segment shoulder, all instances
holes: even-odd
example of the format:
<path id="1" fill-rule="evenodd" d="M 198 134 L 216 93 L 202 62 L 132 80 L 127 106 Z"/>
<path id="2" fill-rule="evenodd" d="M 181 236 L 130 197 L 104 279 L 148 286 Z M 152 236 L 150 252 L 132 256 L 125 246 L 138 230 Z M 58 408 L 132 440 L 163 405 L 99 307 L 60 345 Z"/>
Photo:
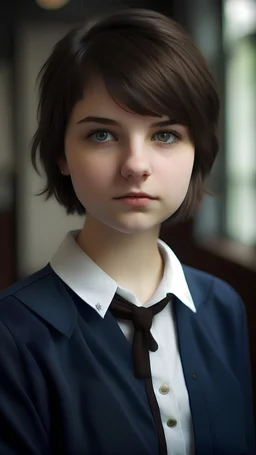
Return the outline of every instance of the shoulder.
<path id="1" fill-rule="evenodd" d="M 4 290 L 0 292 L 0 319 L 3 323 L 7 323 L 8 319 L 17 319 L 18 314 L 20 318 L 22 313 L 26 312 L 27 307 L 23 304 L 33 300 L 36 300 L 44 288 L 44 290 L 49 289 L 48 284 L 51 278 L 53 272 L 49 265 L 43 268 L 35 273 L 13 284 Z"/>
<path id="2" fill-rule="evenodd" d="M 193 268 L 184 266 L 184 272 L 197 312 L 192 315 L 194 327 L 198 329 L 201 334 L 212 340 L 214 345 L 229 358 L 236 360 L 238 351 L 243 347 L 248 346 L 248 330 L 246 308 L 244 303 L 240 296 L 230 284 L 215 276 Z"/>
<path id="3" fill-rule="evenodd" d="M 2 291 L 0 291 L 0 305 L 3 304 L 4 300 L 9 299 L 7 298 L 17 297 L 23 293 L 30 292 L 30 293 L 37 292 L 42 286 L 46 285 L 47 280 L 52 277 L 53 273 L 52 268 L 48 265 L 35 273 L 29 276 L 22 280 L 18 281 Z"/>
<path id="4" fill-rule="evenodd" d="M 205 308 L 205 309 L 214 311 L 216 310 L 229 313 L 230 312 L 240 314 L 244 312 L 244 304 L 241 298 L 234 288 L 227 282 L 220 278 L 195 268 L 183 265 L 183 269 L 186 280 L 196 306 L 201 309 Z"/>
<path id="5" fill-rule="evenodd" d="M 2 326 L 6 326 L 11 333 L 15 334 L 22 340 L 31 339 L 31 336 L 38 338 L 37 333 L 47 332 L 50 325 L 65 333 L 70 333 L 72 329 L 75 317 L 74 306 L 65 286 L 61 279 L 55 273 L 49 264 L 47 266 L 28 277 L 12 285 L 8 288 L 0 293 L 0 321 Z"/>
<path id="6" fill-rule="evenodd" d="M 21 315 L 22 312 L 26 312 L 27 303 L 29 307 L 30 302 L 36 301 L 42 293 L 50 293 L 50 289 L 49 284 L 53 277 L 53 272 L 50 266 L 47 266 L 43 268 L 35 273 L 13 284 L 6 289 L 0 292 L 0 320 L 4 322 L 6 318 L 14 319 L 17 314 Z"/>
<path id="7" fill-rule="evenodd" d="M 211 292 L 215 292 L 220 293 L 224 292 L 231 295 L 238 295 L 232 286 L 222 279 L 216 276 L 203 271 L 186 265 L 182 265 L 185 276 L 187 280 L 191 283 L 193 282 L 193 286 L 202 288 L 203 287 L 206 291 Z"/>

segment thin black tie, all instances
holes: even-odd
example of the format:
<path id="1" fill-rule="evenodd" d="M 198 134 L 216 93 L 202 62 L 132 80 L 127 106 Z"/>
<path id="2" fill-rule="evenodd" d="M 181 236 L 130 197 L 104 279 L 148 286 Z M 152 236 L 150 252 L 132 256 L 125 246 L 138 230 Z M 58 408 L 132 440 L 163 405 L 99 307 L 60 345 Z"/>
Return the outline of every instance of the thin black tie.
<path id="1" fill-rule="evenodd" d="M 153 352 L 157 351 L 158 345 L 156 341 L 153 337 L 150 331 L 152 324 L 153 316 L 163 310 L 170 301 L 173 295 L 168 293 L 166 297 L 156 304 L 148 308 L 142 307 L 138 307 L 116 294 L 113 299 L 110 306 L 110 310 L 116 318 L 132 320 L 134 327 L 134 332 L 132 348 L 134 371 L 135 376 L 138 378 L 144 379 L 147 394 L 158 436 L 159 446 L 159 455 L 167 455 L 167 447 L 158 403 L 154 393 L 150 365 L 149 350 Z"/>
<path id="2" fill-rule="evenodd" d="M 158 345 L 156 341 L 153 337 L 150 330 L 152 325 L 153 316 L 163 310 L 171 299 L 172 295 L 168 293 L 166 297 L 156 304 L 148 308 L 142 307 L 138 307 L 116 294 L 115 295 L 110 306 L 110 310 L 115 317 L 132 321 L 134 326 L 134 332 L 132 348 L 134 371 L 135 376 L 139 378 L 150 378 L 151 374 L 149 354 L 149 350 L 153 352 L 157 351 Z"/>

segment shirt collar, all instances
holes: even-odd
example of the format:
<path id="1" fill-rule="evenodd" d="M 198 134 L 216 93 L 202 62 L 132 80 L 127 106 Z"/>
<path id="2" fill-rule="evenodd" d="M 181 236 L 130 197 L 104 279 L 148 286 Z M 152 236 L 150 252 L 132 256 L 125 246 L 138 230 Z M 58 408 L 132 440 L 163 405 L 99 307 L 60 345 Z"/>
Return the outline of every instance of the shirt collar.
<path id="1" fill-rule="evenodd" d="M 126 289 L 121 287 L 94 262 L 90 258 L 79 246 L 75 240 L 79 231 L 73 231 L 68 233 L 64 240 L 52 258 L 50 264 L 53 270 L 79 297 L 93 308 L 103 317 L 104 317 L 116 292 L 138 306 L 142 305 L 133 293 Z M 180 262 L 169 246 L 159 239 L 158 244 L 165 263 L 164 274 L 160 284 L 155 293 L 145 307 L 150 306 L 165 297 L 167 293 L 172 293 L 192 311 L 197 312 L 186 281 L 182 267 Z"/>

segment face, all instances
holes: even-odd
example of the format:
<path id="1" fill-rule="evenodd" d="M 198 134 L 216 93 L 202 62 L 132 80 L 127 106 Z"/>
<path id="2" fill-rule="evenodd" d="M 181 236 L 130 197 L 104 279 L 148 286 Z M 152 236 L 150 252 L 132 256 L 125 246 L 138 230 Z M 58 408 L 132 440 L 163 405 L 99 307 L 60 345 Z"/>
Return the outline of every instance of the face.
<path id="1" fill-rule="evenodd" d="M 178 124 L 170 124 L 168 117 L 155 117 L 143 116 L 127 112 L 120 107 L 111 99 L 102 82 L 98 81 L 88 87 L 83 98 L 74 107 L 67 127 L 65 139 L 65 149 L 66 161 L 59 163 L 62 170 L 66 175 L 70 175 L 76 195 L 87 211 L 87 216 L 109 227 L 124 233 L 135 233 L 157 228 L 180 207 L 186 195 L 189 186 L 194 160 L 194 146 L 191 141 L 186 127 Z"/>

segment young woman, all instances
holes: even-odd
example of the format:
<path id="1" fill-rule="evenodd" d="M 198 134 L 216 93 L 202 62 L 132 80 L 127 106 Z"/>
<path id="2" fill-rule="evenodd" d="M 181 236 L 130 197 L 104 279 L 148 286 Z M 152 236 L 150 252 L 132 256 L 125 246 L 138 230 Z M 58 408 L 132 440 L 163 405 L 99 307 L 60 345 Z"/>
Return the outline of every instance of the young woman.
<path id="1" fill-rule="evenodd" d="M 200 53 L 183 30 L 170 19 L 152 11 L 128 9 L 69 32 L 56 46 L 41 71 L 39 125 L 32 144 L 33 163 L 39 157 L 47 178 L 45 190 L 47 197 L 54 195 L 69 213 L 87 214 L 82 231 L 68 233 L 48 265 L 37 273 L 12 286 L 0 294 L 0 356 L 1 420 L 0 455 L 22 455 L 251 455 L 255 455 L 251 383 L 245 310 L 240 298 L 230 286 L 219 279 L 183 265 L 166 244 L 158 239 L 161 223 L 169 221 L 176 222 L 192 215 L 202 198 L 204 185 L 217 153 L 217 127 L 219 103 L 214 82 Z"/>

